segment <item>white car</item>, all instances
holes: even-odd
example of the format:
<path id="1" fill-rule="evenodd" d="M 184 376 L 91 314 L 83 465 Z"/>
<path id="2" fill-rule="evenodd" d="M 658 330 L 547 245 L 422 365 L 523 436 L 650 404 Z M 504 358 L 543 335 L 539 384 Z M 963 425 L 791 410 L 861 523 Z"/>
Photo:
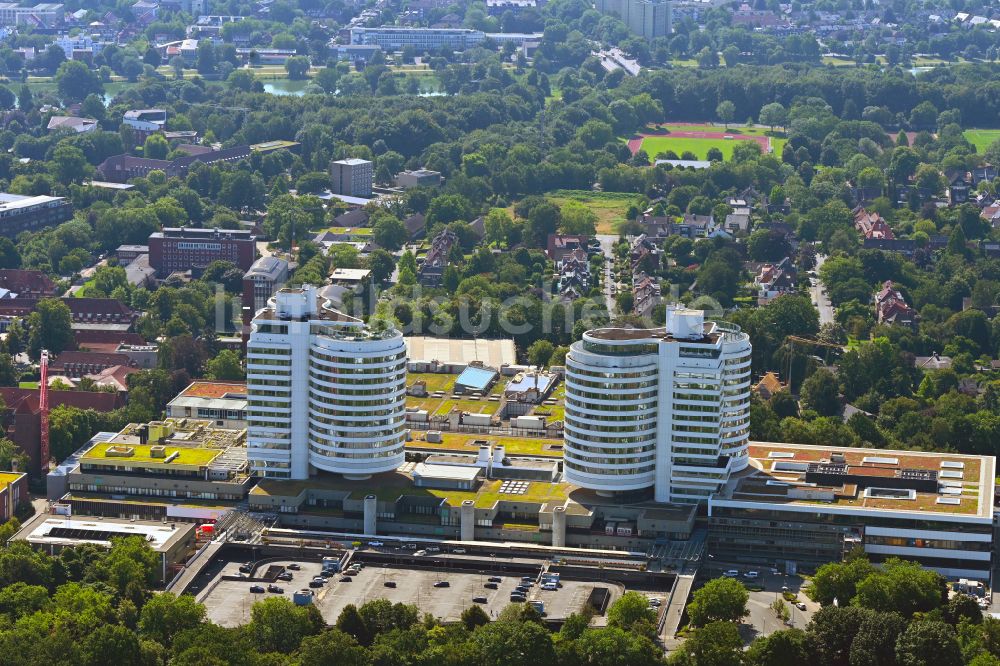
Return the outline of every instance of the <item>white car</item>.
<path id="1" fill-rule="evenodd" d="M 383 541 L 379 541 L 375 540 L 377 541 L 369 541 L 368 544 L 369 547 L 376 548 L 383 547 L 384 545 Z"/>
<path id="2" fill-rule="evenodd" d="M 419 550 L 415 552 L 414 551 L 414 556 L 424 556 L 428 553 L 427 552 L 426 550 Z"/>
<path id="3" fill-rule="evenodd" d="M 807 609 L 806 604 L 802 602 L 797 602 L 795 605 L 798 610 L 802 611 L 806 611 Z"/>
<path id="4" fill-rule="evenodd" d="M 546 583 L 541 586 L 541 589 L 547 591 L 554 591 L 558 590 L 558 585 L 554 583 Z"/>
<path id="5" fill-rule="evenodd" d="M 456 548 L 452 550 L 452 553 L 457 554 L 464 554 L 466 553 L 466 549 L 462 548 Z"/>
<path id="6" fill-rule="evenodd" d="M 725 572 L 722 574 L 724 577 L 735 578 L 739 576 L 739 571 L 734 569 L 735 570 L 729 570 Z"/>
<path id="7" fill-rule="evenodd" d="M 744 578 L 751 579 L 755 579 L 759 577 L 759 572 L 755 571 L 749 571 L 744 574 Z"/>

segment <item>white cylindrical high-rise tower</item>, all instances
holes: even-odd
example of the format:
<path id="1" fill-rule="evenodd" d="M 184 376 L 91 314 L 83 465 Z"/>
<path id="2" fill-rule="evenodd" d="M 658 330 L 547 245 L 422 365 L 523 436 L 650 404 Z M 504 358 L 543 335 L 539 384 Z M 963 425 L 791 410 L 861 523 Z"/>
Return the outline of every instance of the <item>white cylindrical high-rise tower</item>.
<path id="1" fill-rule="evenodd" d="M 699 502 L 724 485 L 730 474 L 746 467 L 749 430 L 750 344 L 748 336 L 732 325 L 705 321 L 702 312 L 673 307 L 668 308 L 667 327 L 647 330 L 606 328 L 587 331 L 580 342 L 574 343 L 566 358 L 566 398 L 564 460 L 567 482 L 607 494 L 654 488 L 657 502 Z"/>
<path id="2" fill-rule="evenodd" d="M 248 432 L 248 457 L 253 473 L 270 478 L 305 479 L 318 470 L 341 474 L 354 480 L 375 474 L 394 470 L 404 462 L 406 351 L 401 333 L 391 328 L 373 330 L 358 319 L 342 314 L 320 298 L 315 287 L 280 290 L 271 302 L 254 316 L 247 352 Z"/>

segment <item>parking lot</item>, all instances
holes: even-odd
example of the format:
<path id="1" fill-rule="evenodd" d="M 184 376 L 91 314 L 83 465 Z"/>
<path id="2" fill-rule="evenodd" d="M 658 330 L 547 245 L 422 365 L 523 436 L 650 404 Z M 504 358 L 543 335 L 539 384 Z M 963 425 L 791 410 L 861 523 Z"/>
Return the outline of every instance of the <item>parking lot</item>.
<path id="1" fill-rule="evenodd" d="M 329 578 L 323 587 L 314 589 L 314 603 L 328 623 L 334 623 L 344 607 L 350 604 L 361 605 L 371 600 L 381 599 L 418 606 L 421 614 L 428 613 L 445 621 L 457 621 L 465 609 L 477 604 L 493 619 L 510 603 L 511 594 L 522 582 L 520 574 L 484 571 L 480 572 L 405 568 L 391 565 L 369 564 L 347 582 L 343 573 Z M 218 577 L 239 575 L 240 562 L 215 562 L 199 577 L 196 598 L 206 606 L 209 619 L 223 626 L 237 626 L 249 622 L 252 605 L 268 597 L 282 596 L 291 600 L 295 591 L 308 587 L 310 580 L 322 571 L 319 562 L 295 561 L 301 570 L 291 572 L 294 580 L 275 582 L 284 590 L 280 593 L 252 593 L 251 587 L 259 584 L 266 589 L 268 584 L 249 580 L 222 580 Z M 558 590 L 542 590 L 536 582 L 526 595 L 528 602 L 542 601 L 545 617 L 552 620 L 561 620 L 576 612 L 582 612 L 593 588 L 606 588 L 609 592 L 609 605 L 622 595 L 625 586 L 614 583 L 600 583 L 566 580 Z M 293 560 L 263 563 L 254 575 L 260 576 L 270 564 L 289 565 Z M 486 588 L 492 577 L 501 578 L 494 589 Z M 606 623 L 606 617 L 596 616 L 593 622 L 599 626 Z M 663 594 L 650 592 L 646 596 L 663 598 Z M 436 587 L 435 583 L 447 583 L 447 587 Z M 486 603 L 473 601 L 474 597 L 484 599 Z"/>
<path id="2" fill-rule="evenodd" d="M 745 638 L 761 635 L 768 635 L 776 631 L 790 627 L 804 629 L 820 606 L 809 599 L 802 589 L 804 580 L 796 575 L 787 575 L 767 567 L 730 567 L 722 565 L 716 565 L 708 570 L 707 575 L 712 578 L 722 576 L 725 571 L 734 570 L 739 572 L 737 579 L 752 588 L 764 588 L 760 590 L 750 590 L 747 608 L 749 612 L 743 623 Z M 778 599 L 783 599 L 784 590 L 796 595 L 796 602 L 785 601 L 791 616 L 787 624 L 777 617 L 771 606 Z M 756 577 L 747 578 L 750 571 L 758 572 Z M 795 604 L 801 604 L 806 608 L 802 609 Z"/>
<path id="3" fill-rule="evenodd" d="M 249 622 L 252 605 L 268 597 L 283 596 L 291 600 L 293 593 L 297 590 L 308 587 L 309 580 L 320 573 L 321 565 L 317 562 L 297 562 L 301 568 L 299 571 L 291 571 L 293 578 L 292 582 L 279 581 L 275 583 L 283 589 L 283 593 L 251 593 L 250 589 L 252 585 L 263 585 L 266 590 L 267 583 L 253 583 L 249 581 L 220 580 L 212 587 L 216 575 L 238 575 L 240 562 L 230 562 L 217 567 L 210 567 L 203 576 L 206 580 L 201 583 L 202 590 L 196 594 L 196 599 L 207 607 L 208 619 L 223 626 L 232 627 Z M 291 564 L 291 560 L 285 562 L 274 562 L 268 564 Z M 326 619 L 331 622 L 335 621 L 335 617 Z M 314 590 L 320 593 L 324 590 Z M 261 568 L 266 569 L 267 564 Z"/>

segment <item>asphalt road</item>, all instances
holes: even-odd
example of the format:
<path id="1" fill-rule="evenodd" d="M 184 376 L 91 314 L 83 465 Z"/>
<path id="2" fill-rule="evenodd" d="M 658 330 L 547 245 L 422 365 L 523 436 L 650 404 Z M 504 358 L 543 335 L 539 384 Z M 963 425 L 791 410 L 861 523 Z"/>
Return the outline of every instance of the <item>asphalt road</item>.
<path id="1" fill-rule="evenodd" d="M 834 322 L 834 309 L 828 297 L 825 292 L 825 288 L 818 276 L 820 268 L 826 259 L 825 255 L 817 254 L 815 270 L 817 277 L 813 279 L 813 283 L 810 288 L 810 292 L 812 301 L 819 313 L 819 321 L 820 325 Z"/>
<path id="2" fill-rule="evenodd" d="M 615 311 L 615 298 L 611 292 L 611 268 L 614 263 L 613 245 L 618 239 L 616 235 L 599 234 L 595 237 L 599 240 L 602 251 L 606 258 L 604 271 L 603 284 L 603 291 L 605 296 L 606 306 L 609 313 L 613 318 Z"/>

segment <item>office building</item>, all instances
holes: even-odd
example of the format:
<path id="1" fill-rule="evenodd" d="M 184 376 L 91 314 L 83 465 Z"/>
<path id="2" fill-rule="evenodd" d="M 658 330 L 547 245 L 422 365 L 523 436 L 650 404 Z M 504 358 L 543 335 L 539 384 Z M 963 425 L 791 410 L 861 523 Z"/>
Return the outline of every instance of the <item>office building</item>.
<path id="1" fill-rule="evenodd" d="M 12 238 L 25 231 L 33 231 L 43 228 L 58 225 L 71 219 L 73 214 L 72 204 L 65 198 L 42 195 L 36 196 L 27 196 L 0 192 L 0 236 Z"/>
<path id="2" fill-rule="evenodd" d="M 244 316 L 243 323 L 248 326 L 254 314 L 266 306 L 268 301 L 277 289 L 287 281 L 289 274 L 289 266 L 287 261 L 273 256 L 266 256 L 256 260 L 243 277 L 243 286 L 242 305 Z"/>
<path id="3" fill-rule="evenodd" d="M 367 160 L 351 158 L 347 159 L 332 161 L 330 165 L 331 185 L 331 193 L 356 197 L 370 197 L 372 193 L 373 177 L 373 163 Z"/>
<path id="4" fill-rule="evenodd" d="M 248 230 L 236 230 L 189 228 L 165 228 L 160 232 L 152 233 L 148 240 L 150 266 L 155 269 L 158 277 L 164 278 L 172 273 L 191 271 L 193 276 L 198 277 L 206 267 L 214 261 L 229 261 L 246 272 L 253 264 L 256 257 L 256 237 Z"/>
<path id="5" fill-rule="evenodd" d="M 30 26 L 36 28 L 50 28 L 62 23 L 64 19 L 64 5 L 57 3 L 42 3 L 31 6 L 22 6 L 18 3 L 6 2 L 0 4 L 0 25 L 7 26 Z"/>
<path id="6" fill-rule="evenodd" d="M 543 37 L 542 33 L 485 33 L 479 30 L 460 28 L 434 28 L 384 27 L 352 27 L 350 39 L 352 45 L 375 45 L 389 52 L 402 50 L 404 47 L 411 46 L 420 52 L 444 48 L 462 51 L 481 45 L 487 39 L 499 45 L 510 42 L 519 47 L 530 41 L 540 41 Z"/>
<path id="7" fill-rule="evenodd" d="M 734 325 L 705 321 L 703 312 L 669 306 L 665 328 L 649 329 L 606 328 L 587 331 L 566 356 L 565 436 L 564 451 L 566 481 L 601 493 L 622 493 L 653 489 L 656 502 L 688 503 L 703 501 L 722 487 L 732 474 L 747 467 L 751 347 L 748 336 Z"/>
<path id="8" fill-rule="evenodd" d="M 950 579 L 967 578 L 989 582 L 992 564 L 995 457 L 912 451 L 899 451 L 753 442 L 749 448 L 750 464 L 746 471 L 708 501 L 709 529 L 708 551 L 725 562 L 750 561 L 769 564 L 790 573 L 840 559 L 855 549 L 862 549 L 874 563 L 896 556 L 936 570 Z"/>
<path id="9" fill-rule="evenodd" d="M 317 471 L 335 472 L 354 479 L 394 470 L 404 462 L 406 349 L 401 333 L 394 329 L 376 330 L 334 309 L 312 285 L 278 291 L 269 306 L 254 316 L 247 349 L 248 427 L 248 454 L 252 472 L 258 476 L 289 479 L 306 479 Z"/>
<path id="10" fill-rule="evenodd" d="M 672 30 L 672 9 L 670 0 L 596 0 L 596 9 L 603 14 L 616 16 L 622 20 L 631 32 L 648 40 L 656 38 L 669 36 Z"/>

